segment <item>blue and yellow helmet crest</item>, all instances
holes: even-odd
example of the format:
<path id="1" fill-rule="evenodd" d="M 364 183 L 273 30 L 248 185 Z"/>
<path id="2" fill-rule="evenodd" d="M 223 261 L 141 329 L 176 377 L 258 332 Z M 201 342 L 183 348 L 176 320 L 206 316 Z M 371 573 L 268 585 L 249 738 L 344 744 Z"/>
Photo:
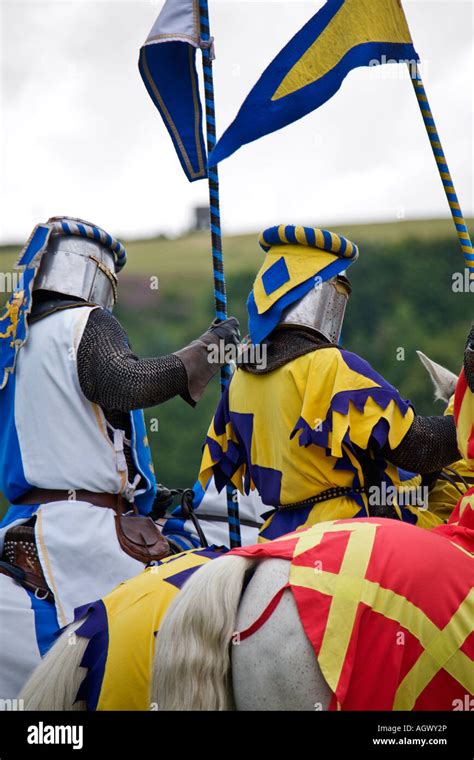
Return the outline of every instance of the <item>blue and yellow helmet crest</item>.
<path id="1" fill-rule="evenodd" d="M 280 322 L 282 311 L 304 296 L 316 285 L 331 279 L 349 268 L 358 259 L 359 249 L 355 244 L 342 236 L 325 230 L 309 227 L 286 225 L 281 225 L 266 229 L 259 238 L 259 244 L 266 254 L 264 262 L 258 273 L 247 302 L 247 308 L 249 316 L 249 332 L 253 343 L 261 343 Z"/>

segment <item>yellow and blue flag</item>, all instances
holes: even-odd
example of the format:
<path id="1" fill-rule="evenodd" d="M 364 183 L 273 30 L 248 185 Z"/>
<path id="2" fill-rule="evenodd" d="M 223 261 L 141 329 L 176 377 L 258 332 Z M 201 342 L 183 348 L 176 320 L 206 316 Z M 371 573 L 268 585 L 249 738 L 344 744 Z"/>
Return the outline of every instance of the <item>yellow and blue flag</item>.
<path id="1" fill-rule="evenodd" d="M 244 102 L 234 121 L 226 131 L 209 156 L 209 165 L 213 166 L 233 153 L 243 145 L 281 128 L 299 119 L 328 101 L 340 88 L 344 79 L 351 70 L 357 67 L 392 62 L 419 61 L 400 0 L 329 0 L 293 38 L 277 56 L 263 74 Z"/>
<path id="2" fill-rule="evenodd" d="M 161 115 L 171 137 L 183 169 L 190 182 L 207 177 L 206 154 L 202 126 L 202 111 L 196 67 L 196 49 L 201 47 L 201 43 L 198 0 L 167 0 L 140 51 L 139 68 L 143 81 L 152 100 Z"/>

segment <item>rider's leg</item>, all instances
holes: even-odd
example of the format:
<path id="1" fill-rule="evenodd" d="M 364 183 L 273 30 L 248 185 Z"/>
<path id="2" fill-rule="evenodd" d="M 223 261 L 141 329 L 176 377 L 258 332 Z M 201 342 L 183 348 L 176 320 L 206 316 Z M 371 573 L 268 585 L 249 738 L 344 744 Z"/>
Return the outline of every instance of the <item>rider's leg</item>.
<path id="1" fill-rule="evenodd" d="M 52 643 L 58 626 L 53 603 L 38 599 L 14 580 L 4 574 L 0 574 L 0 705 L 5 709 L 9 708 L 10 703 L 5 701 L 17 698 L 22 687 Z"/>

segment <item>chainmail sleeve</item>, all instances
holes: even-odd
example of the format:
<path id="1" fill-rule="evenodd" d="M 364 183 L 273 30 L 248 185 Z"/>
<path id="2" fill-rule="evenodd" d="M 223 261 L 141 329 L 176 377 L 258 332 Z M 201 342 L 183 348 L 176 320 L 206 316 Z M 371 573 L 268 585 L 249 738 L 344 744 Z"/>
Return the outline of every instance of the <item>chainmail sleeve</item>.
<path id="1" fill-rule="evenodd" d="M 416 416 L 408 432 L 399 446 L 392 450 L 386 445 L 382 450 L 383 456 L 390 462 L 398 467 L 421 474 L 428 474 L 440 470 L 461 458 L 457 445 L 455 424 L 453 416 L 434 416 L 430 417 Z"/>
<path id="2" fill-rule="evenodd" d="M 77 354 L 77 367 L 80 386 L 87 399 L 107 410 L 127 412 L 160 404 L 177 395 L 187 393 L 187 375 L 183 363 L 175 354 L 155 358 L 141 359 L 136 356 L 129 347 L 126 334 L 118 321 L 108 312 L 102 309 L 96 309 L 91 312 L 80 342 Z"/>
<path id="3" fill-rule="evenodd" d="M 464 373 L 470 390 L 474 393 L 474 325 L 472 325 L 465 347 L 464 358 Z"/>

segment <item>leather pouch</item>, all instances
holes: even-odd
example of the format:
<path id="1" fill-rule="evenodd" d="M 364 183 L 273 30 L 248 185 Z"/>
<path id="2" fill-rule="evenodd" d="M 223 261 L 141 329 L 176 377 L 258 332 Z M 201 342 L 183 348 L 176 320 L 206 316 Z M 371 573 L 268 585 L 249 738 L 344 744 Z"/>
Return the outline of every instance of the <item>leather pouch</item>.
<path id="1" fill-rule="evenodd" d="M 160 560 L 171 554 L 169 543 L 162 534 L 157 524 L 149 517 L 133 514 L 116 514 L 115 519 L 118 540 L 122 548 L 128 555 L 137 560 L 144 563 Z"/>

